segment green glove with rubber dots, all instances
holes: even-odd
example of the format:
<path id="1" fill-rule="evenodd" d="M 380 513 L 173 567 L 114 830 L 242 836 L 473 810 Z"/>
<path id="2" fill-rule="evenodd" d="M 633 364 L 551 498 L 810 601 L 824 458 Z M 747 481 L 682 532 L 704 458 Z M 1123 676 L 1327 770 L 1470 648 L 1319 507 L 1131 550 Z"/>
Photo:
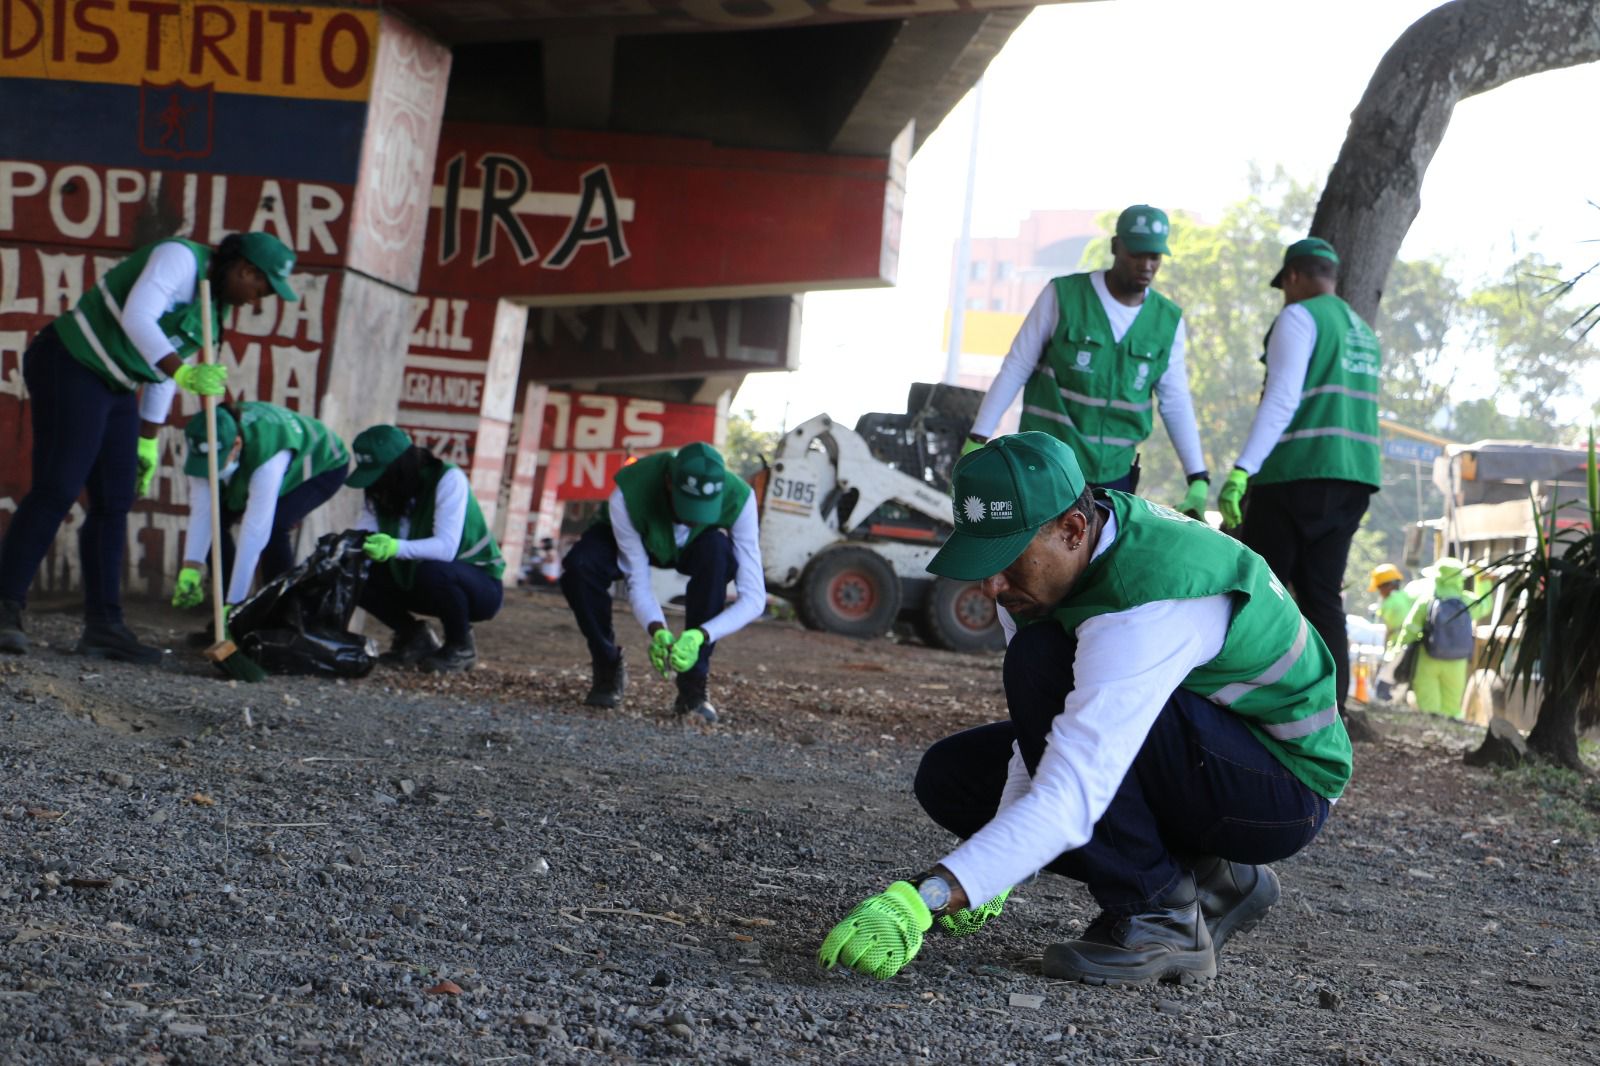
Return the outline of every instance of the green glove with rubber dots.
<path id="1" fill-rule="evenodd" d="M 363 543 L 363 550 L 370 559 L 376 562 L 385 562 L 391 560 L 397 555 L 399 541 L 392 536 L 381 533 L 373 533 L 367 537 Z"/>
<path id="2" fill-rule="evenodd" d="M 696 628 L 690 628 L 677 638 L 671 649 L 670 664 L 673 670 L 680 672 L 688 671 L 696 665 L 702 648 L 706 641 L 706 636 L 703 630 Z"/>
<path id="3" fill-rule="evenodd" d="M 1197 478 L 1190 482 L 1185 496 L 1176 509 L 1182 514 L 1203 521 L 1209 492 L 1209 480 L 1204 478 Z"/>
<path id="4" fill-rule="evenodd" d="M 670 679 L 670 657 L 675 639 L 669 629 L 664 627 L 656 630 L 652 636 L 648 654 L 652 668 L 665 679 Z"/>
<path id="5" fill-rule="evenodd" d="M 1241 501 L 1246 491 L 1248 480 L 1246 472 L 1236 467 L 1229 474 L 1218 496 L 1218 508 L 1222 516 L 1224 526 L 1230 528 L 1239 526 L 1242 521 Z"/>
<path id="6" fill-rule="evenodd" d="M 180 570 L 171 601 L 172 605 L 177 608 L 192 608 L 200 605 L 204 599 L 202 572 L 194 567 L 185 566 Z"/>
<path id="7" fill-rule="evenodd" d="M 141 496 L 148 494 L 159 467 L 160 459 L 159 439 L 152 437 L 148 438 L 140 436 L 137 441 L 137 462 L 136 495 Z"/>
<path id="8" fill-rule="evenodd" d="M 908 881 L 896 881 L 885 892 L 862 901 L 827 935 L 818 953 L 819 964 L 826 970 L 838 964 L 880 980 L 891 978 L 913 959 L 922 945 L 923 935 L 932 925 L 932 916 L 916 890 Z"/>
<path id="9" fill-rule="evenodd" d="M 200 396 L 220 396 L 225 393 L 228 376 L 228 369 L 225 365 L 215 364 L 183 364 L 173 375 L 173 379 L 179 387 L 192 394 Z"/>
<path id="10" fill-rule="evenodd" d="M 1007 889 L 983 905 L 975 908 L 964 908 L 950 915 L 941 915 L 937 920 L 942 931 L 947 935 L 955 937 L 969 936 L 979 931 L 990 920 L 999 916 L 1011 889 Z"/>

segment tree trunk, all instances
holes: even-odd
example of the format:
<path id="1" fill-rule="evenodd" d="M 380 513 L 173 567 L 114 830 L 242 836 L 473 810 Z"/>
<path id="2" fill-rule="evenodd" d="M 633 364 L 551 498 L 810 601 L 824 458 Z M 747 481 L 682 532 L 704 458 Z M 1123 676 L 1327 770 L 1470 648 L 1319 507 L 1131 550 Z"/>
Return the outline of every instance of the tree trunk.
<path id="1" fill-rule="evenodd" d="M 1600 60 L 1600 0 L 1454 0 L 1425 15 L 1404 32 L 1382 59 L 1352 117 L 1351 125 L 1318 205 L 1310 232 L 1331 241 L 1341 256 L 1340 294 L 1367 322 L 1373 322 L 1391 266 L 1420 207 L 1420 190 L 1425 172 L 1444 135 L 1457 102 L 1524 76 Z M 1572 136 L 1584 136 L 1588 101 L 1573 101 Z M 1312 91 L 1306 83 L 1289 79 L 1296 91 Z"/>
<path id="2" fill-rule="evenodd" d="M 1578 701 L 1571 698 L 1560 698 L 1548 692 L 1542 700 L 1537 720 L 1527 739 L 1528 748 L 1546 761 L 1581 774 L 1587 773 L 1587 769 L 1580 756 L 1577 743 L 1577 731 Z"/>

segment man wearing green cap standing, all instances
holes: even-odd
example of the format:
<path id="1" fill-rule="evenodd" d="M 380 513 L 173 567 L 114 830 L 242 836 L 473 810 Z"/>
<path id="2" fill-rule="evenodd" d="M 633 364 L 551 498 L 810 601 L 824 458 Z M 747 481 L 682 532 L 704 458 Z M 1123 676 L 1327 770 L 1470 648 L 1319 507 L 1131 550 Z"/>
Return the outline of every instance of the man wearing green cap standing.
<path id="1" fill-rule="evenodd" d="M 1031 308 L 977 414 L 965 451 L 976 448 L 993 435 L 1020 391 L 1023 397 L 1021 429 L 1047 432 L 1071 445 L 1091 485 L 1133 492 L 1138 483 L 1137 448 L 1151 433 L 1156 402 L 1190 484 L 1179 510 L 1203 513 L 1209 485 L 1188 383 L 1185 328 L 1181 308 L 1151 287 L 1168 248 L 1169 222 L 1163 210 L 1136 204 L 1121 213 L 1111 245 L 1113 260 L 1110 269 L 1055 278 Z"/>
<path id="2" fill-rule="evenodd" d="M 358 528 L 369 532 L 363 550 L 374 563 L 359 604 L 395 632 L 393 647 L 383 659 L 436 673 L 470 670 L 477 658 L 471 623 L 491 619 L 502 607 L 504 560 L 462 470 L 438 458 L 395 425 L 377 425 L 362 431 L 352 443 L 357 465 L 346 484 L 365 491 L 366 510 Z M 420 615 L 439 617 L 445 631 L 443 647 Z"/>
<path id="3" fill-rule="evenodd" d="M 766 595 L 754 493 L 743 480 L 726 472 L 722 455 L 709 444 L 696 441 L 673 452 L 658 452 L 623 467 L 615 477 L 616 486 L 597 522 L 588 529 L 563 560 L 560 584 L 590 649 L 594 682 L 585 702 L 591 706 L 616 707 L 626 687 L 625 657 L 614 636 L 610 587 L 620 577 L 627 581 L 633 615 L 649 636 L 648 657 L 652 667 L 665 677 L 674 674 L 678 692 L 673 712 L 713 723 L 718 719 L 707 692 L 710 659 L 716 642 L 744 627 L 765 611 Z M 670 630 L 650 584 L 650 567 L 670 568 L 689 576 L 685 602 L 685 629 L 676 636 Z M 736 584 L 737 602 L 726 606 L 726 585 L 731 578 Z"/>
<path id="4" fill-rule="evenodd" d="M 159 465 L 158 432 L 168 415 L 175 386 L 196 395 L 220 396 L 226 391 L 227 367 L 185 363 L 203 342 L 199 278 L 209 278 L 214 295 L 212 331 L 218 337 L 223 313 L 232 306 L 258 306 L 269 295 L 295 300 L 289 281 L 294 253 L 271 234 L 231 234 L 215 249 L 176 237 L 143 247 L 113 267 L 68 310 L 40 332 L 28 346 L 23 368 L 32 414 L 32 485 L 13 517 L 0 552 L 0 651 L 21 654 L 29 650 L 22 619 L 28 589 L 58 530 L 82 490 L 87 490 L 90 506 L 78 534 L 86 624 L 76 650 L 93 657 L 148 664 L 161 661 L 163 650 L 141 643 L 123 621 L 120 587 L 128 513 L 137 494 L 147 493 Z"/>
<path id="5" fill-rule="evenodd" d="M 1282 289 L 1285 305 L 1268 332 L 1263 360 L 1267 371 L 1260 404 L 1240 455 L 1219 493 L 1218 506 L 1226 527 L 1238 527 L 1238 537 L 1266 560 L 1280 580 L 1293 591 L 1303 613 L 1336 656 L 1340 710 L 1344 708 L 1349 681 L 1345 611 L 1341 593 L 1350 545 L 1380 481 L 1381 458 L 1378 419 L 1380 348 L 1372 329 L 1335 292 L 1339 259 L 1331 243 L 1314 237 L 1291 243 L 1271 286 Z"/>
<path id="6" fill-rule="evenodd" d="M 1410 606 L 1392 644 L 1397 647 L 1421 643 L 1410 687 L 1420 710 L 1451 717 L 1461 717 L 1466 686 L 1475 650 L 1475 623 L 1488 617 L 1494 606 L 1490 588 L 1467 590 L 1468 567 L 1456 557 L 1443 557 L 1421 571 L 1424 578 L 1432 580 Z"/>
<path id="7" fill-rule="evenodd" d="M 343 442 L 322 422 L 266 401 L 220 405 L 215 413 L 222 509 L 222 560 L 228 575 L 225 602 L 229 612 L 247 597 L 258 568 L 264 583 L 289 570 L 295 564 L 289 534 L 309 513 L 332 497 L 346 480 L 350 458 Z M 184 428 L 188 451 L 184 469 L 189 478 L 189 520 L 185 542 L 185 563 L 178 576 L 172 602 L 178 608 L 196 607 L 204 600 L 203 577 L 211 539 L 205 415 L 197 413 Z M 228 531 L 234 519 L 241 523 L 237 547 Z"/>
<path id="8" fill-rule="evenodd" d="M 1261 558 L 1230 537 L 1166 508 L 1117 491 L 1090 490 L 1070 448 L 1045 433 L 1025 432 L 999 438 L 957 463 L 954 532 L 929 565 L 930 572 L 958 580 L 978 580 L 1016 622 L 1002 670 L 1009 720 L 950 736 L 927 751 L 916 776 L 915 794 L 933 819 L 964 841 L 940 862 L 862 903 L 827 935 L 819 959 L 887 979 L 912 959 L 935 918 L 946 935 L 967 936 L 998 915 L 1011 889 L 1041 869 L 1084 882 L 1103 910 L 1080 938 L 1044 948 L 1045 974 L 1100 985 L 1213 977 L 1217 953 L 1230 937 L 1253 927 L 1280 896 L 1278 878 L 1266 864 L 1296 853 L 1315 837 L 1351 774 L 1351 746 L 1334 704 L 1334 660 Z"/>

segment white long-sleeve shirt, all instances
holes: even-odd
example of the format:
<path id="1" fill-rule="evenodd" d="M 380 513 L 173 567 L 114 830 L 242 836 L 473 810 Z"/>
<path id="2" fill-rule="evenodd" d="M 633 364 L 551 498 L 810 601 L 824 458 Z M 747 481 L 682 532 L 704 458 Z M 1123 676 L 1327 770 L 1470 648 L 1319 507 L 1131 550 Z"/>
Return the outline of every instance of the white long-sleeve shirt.
<path id="1" fill-rule="evenodd" d="M 755 494 L 751 493 L 730 530 L 737 564 L 735 579 L 736 602 L 700 626 L 712 643 L 736 632 L 761 615 L 766 607 L 766 592 L 759 546 L 759 532 Z M 631 609 L 636 619 L 647 631 L 652 623 L 665 623 L 664 614 L 651 588 L 649 557 L 641 536 L 632 524 L 622 491 L 618 487 L 609 499 L 609 514 L 618 548 L 618 564 L 627 582 Z M 690 526 L 674 522 L 674 540 L 680 549 L 687 545 Z M 704 535 L 718 535 L 708 530 Z"/>
<path id="2" fill-rule="evenodd" d="M 1236 465 L 1250 475 L 1257 473 L 1293 418 L 1301 401 L 1304 385 L 1317 337 L 1316 324 L 1309 311 L 1299 304 L 1290 304 L 1278 315 L 1270 331 L 1266 354 L 1266 378 L 1261 400 Z"/>
<path id="3" fill-rule="evenodd" d="M 248 493 L 225 602 L 235 606 L 248 596 L 260 555 L 269 538 L 283 481 L 292 455 L 288 450 L 280 450 L 250 474 Z M 210 497 L 207 479 L 191 477 L 189 481 L 189 520 L 185 546 L 186 565 L 198 569 L 203 567 L 211 546 Z"/>
<path id="4" fill-rule="evenodd" d="M 470 485 L 466 476 L 459 468 L 450 468 L 440 479 L 435 490 L 432 534 L 428 537 L 414 540 L 407 539 L 410 528 L 410 518 L 402 516 L 398 526 L 396 559 L 402 560 L 454 562 L 460 547 L 467 515 Z M 358 529 L 376 532 L 380 526 L 369 500 L 357 525 Z"/>
<path id="5" fill-rule="evenodd" d="M 971 432 L 984 437 L 993 436 L 1005 414 L 1034 373 L 1059 323 L 1059 305 L 1053 284 L 1045 287 L 1025 318 L 976 416 Z M 1187 475 L 1200 473 L 1206 469 L 1189 387 L 1186 363 L 1186 325 L 1180 317 L 1165 371 L 1154 389 L 1163 424 Z M 1127 306 L 1114 298 L 1105 284 L 1105 270 L 1090 274 L 1091 282 L 1111 325 L 1114 342 L 1120 343 L 1143 306 Z"/>
<path id="6" fill-rule="evenodd" d="M 1073 664 L 1074 684 L 1052 726 L 1037 772 L 1030 778 L 1018 748 L 1014 745 L 1000 807 L 996 817 L 942 860 L 976 906 L 1031 876 L 1061 854 L 1086 844 L 1132 765 L 1160 711 L 1188 673 L 1220 654 L 1232 615 L 1232 598 L 1225 594 L 1197 599 L 1156 601 L 1086 620 L 1076 629 L 1077 646 Z M 1106 520 L 1093 554 L 1096 558 L 1113 544 L 1118 531 L 1113 515 L 1102 507 Z"/>
<path id="7" fill-rule="evenodd" d="M 161 243 L 153 249 L 122 307 L 121 327 L 133 345 L 153 368 L 168 355 L 175 354 L 175 346 L 160 328 L 159 318 L 180 304 L 190 303 L 197 299 L 198 269 L 194 254 L 180 243 Z M 145 421 L 163 423 L 167 418 L 175 390 L 175 383 L 164 377 L 160 381 L 144 385 L 140 401 L 140 416 Z"/>

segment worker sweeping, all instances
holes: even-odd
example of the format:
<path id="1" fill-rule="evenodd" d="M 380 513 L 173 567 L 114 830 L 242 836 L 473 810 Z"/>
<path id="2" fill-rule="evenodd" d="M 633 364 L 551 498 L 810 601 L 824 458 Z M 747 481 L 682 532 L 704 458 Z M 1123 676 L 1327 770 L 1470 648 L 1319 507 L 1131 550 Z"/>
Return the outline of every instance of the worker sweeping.
<path id="1" fill-rule="evenodd" d="M 1457 718 L 1462 716 L 1464 695 L 1475 647 L 1474 623 L 1488 616 L 1492 609 L 1492 600 L 1487 591 L 1469 593 L 1466 587 L 1467 567 L 1457 558 L 1443 557 L 1422 571 L 1424 577 L 1432 579 L 1432 586 L 1410 606 L 1395 644 L 1402 647 L 1421 642 L 1411 688 L 1420 710 Z"/>
<path id="2" fill-rule="evenodd" d="M 228 307 L 259 308 L 261 300 L 275 293 L 284 300 L 296 299 L 289 280 L 296 256 L 283 242 L 264 232 L 229 235 L 215 249 L 176 237 L 145 246 L 114 266 L 67 311 L 38 333 L 22 359 L 32 423 L 32 483 L 13 517 L 0 550 L 0 651 L 21 654 L 30 648 L 22 620 L 29 587 L 59 528 L 81 492 L 87 490 L 89 508 L 78 534 L 84 601 L 84 630 L 75 650 L 94 657 L 147 664 L 160 661 L 163 651 L 142 643 L 124 623 L 120 592 L 129 513 L 136 495 L 148 492 L 159 465 L 158 433 L 169 412 L 175 387 L 199 396 L 221 396 L 226 389 L 227 367 L 185 363 L 201 347 L 203 327 L 199 282 L 208 278 L 219 297 L 210 322 L 214 333 Z"/>
<path id="3" fill-rule="evenodd" d="M 1164 256 L 1170 255 L 1168 217 L 1161 209 L 1137 204 L 1120 213 L 1111 242 L 1112 263 L 1109 269 L 1056 277 L 1040 295 L 1023 322 L 977 414 L 964 453 L 978 447 L 992 435 L 1019 392 L 1023 394 L 1021 429 L 1047 432 L 1071 445 L 1091 485 L 1135 492 L 1139 475 L 1136 449 L 1152 432 L 1155 403 L 1190 485 L 1177 509 L 1198 517 L 1205 511 L 1209 482 L 1189 388 L 1186 358 L 1187 333 L 1180 307 L 1152 287 Z"/>
<path id="4" fill-rule="evenodd" d="M 361 432 L 352 443 L 357 465 L 346 484 L 365 491 L 365 513 L 357 528 L 369 532 L 362 547 L 374 563 L 359 604 L 395 632 L 388 660 L 435 673 L 469 670 L 478 660 L 472 624 L 493 618 L 502 606 L 504 561 L 463 471 L 414 443 L 404 430 L 392 425 L 376 425 Z M 443 646 L 428 625 L 419 615 L 438 617 L 444 629 Z"/>
<path id="5" fill-rule="evenodd" d="M 649 636 L 648 661 L 663 677 L 674 676 L 677 692 L 673 712 L 715 722 L 718 716 L 708 697 L 709 664 L 716 644 L 763 614 L 766 600 L 755 497 L 748 483 L 726 471 L 722 455 L 709 444 L 697 441 L 672 452 L 657 453 L 623 467 L 615 477 L 616 486 L 598 520 L 589 527 L 563 560 L 560 584 L 590 649 L 593 677 L 587 705 L 615 708 L 625 691 L 627 677 L 623 653 L 614 636 L 610 587 L 619 578 L 625 579 L 634 616 Z M 651 567 L 670 568 L 688 576 L 683 631 L 673 635 L 650 585 Z M 730 606 L 725 602 L 728 581 L 734 580 L 738 599 Z"/>
<path id="6" fill-rule="evenodd" d="M 218 406 L 216 424 L 222 511 L 222 553 L 227 585 L 226 612 L 245 600 L 258 573 L 263 584 L 290 569 L 295 562 L 289 534 L 307 515 L 331 498 L 343 484 L 349 472 L 349 453 L 340 438 L 322 422 L 266 401 Z M 207 487 L 206 425 L 203 413 L 191 419 L 184 430 L 189 449 L 184 468 L 189 478 L 189 518 L 184 561 L 171 601 L 176 608 L 197 607 L 204 599 L 203 571 L 210 544 L 210 502 Z M 235 520 L 241 525 L 237 546 L 228 531 Z"/>
<path id="7" fill-rule="evenodd" d="M 1234 539 L 1164 507 L 1117 491 L 1089 490 L 1071 449 L 1050 435 L 1028 432 L 1000 437 L 960 460 L 955 469 L 954 531 L 927 569 L 957 581 L 978 581 L 1016 623 L 1002 666 L 1009 720 L 963 731 L 929 748 L 916 774 L 915 794 L 932 819 L 964 841 L 937 863 L 859 904 L 827 935 L 818 957 L 824 967 L 841 964 L 878 978 L 891 977 L 915 956 L 935 918 L 946 935 L 967 936 L 999 917 L 1012 888 L 1042 869 L 1085 883 L 1102 911 L 1078 939 L 1042 946 L 1044 974 L 1099 985 L 1213 977 L 1222 944 L 1259 922 L 1280 897 L 1278 876 L 1267 864 L 1300 852 L 1314 839 L 1351 775 L 1352 747 L 1335 703 L 1334 658 L 1263 560 Z"/>

